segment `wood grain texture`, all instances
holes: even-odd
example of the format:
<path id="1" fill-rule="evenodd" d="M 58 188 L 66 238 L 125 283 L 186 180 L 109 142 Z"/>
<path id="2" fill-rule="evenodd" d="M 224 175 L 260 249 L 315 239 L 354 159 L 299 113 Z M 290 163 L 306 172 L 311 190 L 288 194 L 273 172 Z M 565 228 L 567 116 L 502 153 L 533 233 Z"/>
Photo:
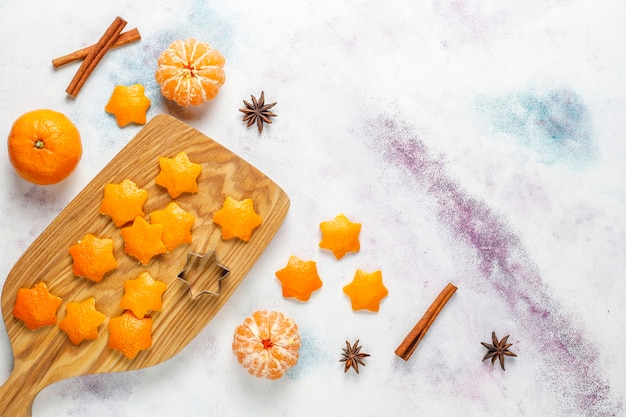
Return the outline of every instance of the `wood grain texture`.
<path id="1" fill-rule="evenodd" d="M 0 417 L 30 416 L 33 398 L 45 387 L 59 380 L 80 375 L 135 370 L 158 364 L 174 356 L 202 330 L 230 297 L 274 236 L 286 216 L 289 205 L 289 198 L 273 181 L 248 163 L 206 136 L 171 116 L 160 115 L 153 118 L 103 169 L 50 224 L 25 252 L 9 273 L 2 292 L 2 314 L 13 350 L 14 368 L 9 378 L 0 389 Z M 170 253 L 157 256 L 145 267 L 125 253 L 119 230 L 108 217 L 98 213 L 105 183 L 117 183 L 128 177 L 148 191 L 149 196 L 144 208 L 147 220 L 151 211 L 164 208 L 172 200 L 166 190 L 153 182 L 159 171 L 158 157 L 172 157 L 180 151 L 186 151 L 191 161 L 202 164 L 203 169 L 198 179 L 199 193 L 184 194 L 174 200 L 184 209 L 196 215 L 192 243 L 180 246 Z M 65 316 L 65 303 L 95 296 L 97 309 L 108 316 L 97 339 L 74 346 L 57 325 L 31 331 L 11 314 L 18 289 L 30 287 L 43 280 L 52 293 L 64 299 L 57 316 L 59 320 Z M 167 283 L 168 288 L 163 296 L 163 311 L 153 313 L 153 346 L 130 360 L 119 352 L 108 348 L 108 320 L 123 313 L 119 306 L 125 280 L 136 278 L 142 271 L 149 271 L 154 278 Z M 114 239 L 119 267 L 97 283 L 73 275 L 69 247 L 87 233 Z M 203 253 L 213 248 L 221 264 L 231 271 L 221 283 L 220 297 L 204 296 L 191 300 L 187 285 L 176 277 L 184 269 L 188 252 Z M 220 208 L 227 195 L 237 199 L 252 198 L 257 212 L 263 219 L 263 224 L 255 230 L 249 243 L 234 239 L 226 241 L 221 239 L 220 228 L 211 221 L 213 213 Z"/>

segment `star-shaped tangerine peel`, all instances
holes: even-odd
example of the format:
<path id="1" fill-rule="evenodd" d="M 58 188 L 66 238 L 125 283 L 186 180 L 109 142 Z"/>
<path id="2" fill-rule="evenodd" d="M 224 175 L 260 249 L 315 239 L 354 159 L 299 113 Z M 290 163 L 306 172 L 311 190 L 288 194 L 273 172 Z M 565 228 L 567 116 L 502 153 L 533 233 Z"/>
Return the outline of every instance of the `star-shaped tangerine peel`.
<path id="1" fill-rule="evenodd" d="M 18 289 L 16 300 L 13 311 L 13 315 L 24 322 L 29 329 L 35 330 L 41 327 L 57 324 L 57 311 L 62 302 L 61 298 L 51 294 L 44 282 L 40 282 L 31 288 L 22 288 Z"/>
<path id="2" fill-rule="evenodd" d="M 302 301 L 308 301 L 312 293 L 322 287 L 323 284 L 318 274 L 315 261 L 303 261 L 295 256 L 290 256 L 286 267 L 274 273 L 282 285 L 282 293 L 284 297 L 292 297 Z"/>
<path id="3" fill-rule="evenodd" d="M 249 198 L 239 201 L 227 196 L 222 207 L 213 215 L 213 222 L 221 226 L 221 233 L 222 239 L 227 240 L 233 238 L 238 238 L 244 241 L 249 241 L 251 237 L 253 230 L 257 227 L 262 224 L 262 218 L 254 211 L 253 200 Z"/>
<path id="4" fill-rule="evenodd" d="M 109 334 L 108 346 L 123 353 L 127 358 L 132 359 L 141 351 L 152 347 L 152 319 L 148 317 L 142 318 L 138 318 L 130 311 L 125 311 L 122 315 L 111 319 L 108 324 Z"/>
<path id="5" fill-rule="evenodd" d="M 202 165 L 190 161 L 186 152 L 181 151 L 173 158 L 160 157 L 158 161 L 161 170 L 155 179 L 155 183 L 167 189 L 172 199 L 186 192 L 191 193 L 198 193 L 197 179 L 202 170 Z"/>
<path id="6" fill-rule="evenodd" d="M 164 226 L 161 224 L 149 224 L 146 220 L 141 217 L 136 217 L 132 225 L 127 227 L 122 228 L 120 232 L 125 243 L 124 249 L 127 254 L 136 258 L 144 266 L 148 264 L 153 257 L 161 254 L 167 251 L 166 245 L 162 241 L 163 230 Z"/>
<path id="7" fill-rule="evenodd" d="M 101 203 L 100 209 L 100 213 L 111 217 L 115 225 L 119 227 L 133 220 L 138 216 L 144 216 L 143 206 L 148 197 L 148 193 L 146 189 L 139 188 L 135 182 L 129 179 L 125 179 L 118 184 L 112 183 L 106 184 L 104 188 L 104 197 Z"/>
<path id="8" fill-rule="evenodd" d="M 86 234 L 80 241 L 69 248 L 69 252 L 73 260 L 73 271 L 74 275 L 87 278 L 95 282 L 100 282 L 103 278 L 105 274 L 117 268 L 118 264 L 113 252 L 114 247 L 114 243 L 112 239 L 108 238 L 101 239 L 92 234 Z"/>
<path id="9" fill-rule="evenodd" d="M 359 236 L 361 228 L 361 224 L 351 222 L 344 214 L 338 214 L 333 220 L 320 223 L 322 238 L 319 244 L 320 248 L 332 251 L 336 258 L 341 259 L 347 252 L 358 252 L 360 248 Z"/>
<path id="10" fill-rule="evenodd" d="M 382 278 L 382 272 L 379 270 L 369 273 L 359 269 L 358 268 L 352 281 L 343 288 L 344 293 L 350 298 L 353 310 L 361 310 L 365 309 L 374 312 L 378 312 L 381 300 L 388 295 L 388 289 L 383 285 Z"/>
<path id="11" fill-rule="evenodd" d="M 140 84 L 135 84 L 131 86 L 125 86 L 119 85 L 115 87 L 111 96 L 105 107 L 105 111 L 114 115 L 117 123 L 120 128 L 132 123 L 143 125 L 146 123 L 146 113 L 151 104 L 150 99 L 145 96 L 144 86 Z"/>
<path id="12" fill-rule="evenodd" d="M 103 323 L 106 318 L 104 314 L 96 310 L 95 299 L 93 296 L 81 302 L 68 302 L 66 305 L 66 315 L 59 323 L 59 328 L 66 333 L 74 345 L 78 345 L 84 340 L 95 340 L 98 336 L 98 327 Z"/>
<path id="13" fill-rule="evenodd" d="M 167 205 L 165 209 L 152 212 L 150 216 L 151 224 L 163 224 L 163 231 L 162 240 L 166 246 L 168 252 L 172 252 L 179 244 L 191 243 L 192 239 L 191 229 L 195 221 L 195 216 L 181 208 L 177 203 L 172 202 Z"/>
<path id="14" fill-rule="evenodd" d="M 131 310 L 136 317 L 141 318 L 145 317 L 150 311 L 161 311 L 162 307 L 162 296 L 168 286 L 163 282 L 155 280 L 148 272 L 142 272 L 137 278 L 125 281 L 124 286 L 125 292 L 120 303 L 120 307 L 125 310 Z"/>

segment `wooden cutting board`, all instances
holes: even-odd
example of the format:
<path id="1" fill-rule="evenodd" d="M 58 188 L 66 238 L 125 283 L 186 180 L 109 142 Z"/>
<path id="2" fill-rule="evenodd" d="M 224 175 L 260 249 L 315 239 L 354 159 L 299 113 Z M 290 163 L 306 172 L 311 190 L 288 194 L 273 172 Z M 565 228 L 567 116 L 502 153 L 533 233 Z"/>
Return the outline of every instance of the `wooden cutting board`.
<path id="1" fill-rule="evenodd" d="M 3 288 L 1 301 L 3 318 L 13 350 L 14 370 L 0 390 L 0 417 L 31 415 L 33 398 L 45 387 L 57 381 L 79 375 L 134 370 L 158 364 L 174 356 L 202 330 L 230 297 L 270 242 L 285 218 L 289 205 L 289 198 L 273 181 L 248 163 L 213 140 L 182 122 L 168 115 L 160 115 L 153 118 L 103 169 L 52 222 L 25 252 L 10 271 Z M 170 253 L 153 258 L 146 267 L 125 253 L 119 230 L 108 217 L 99 213 L 105 183 L 118 183 L 127 177 L 149 192 L 144 209 L 147 220 L 151 211 L 163 209 L 171 200 L 196 216 L 191 244 L 180 246 Z M 65 304 L 95 297 L 97 309 L 107 316 L 95 341 L 84 341 L 78 346 L 73 345 L 65 333 L 56 325 L 32 331 L 11 314 L 18 289 L 31 287 L 41 281 L 45 282 L 50 292 L 64 300 L 57 313 L 58 321 L 65 316 Z M 153 346 L 131 359 L 108 347 L 108 321 L 124 312 L 118 305 L 124 293 L 124 281 L 136 278 L 142 271 L 147 271 L 156 279 L 164 282 L 169 286 L 164 294 L 162 311 L 153 313 Z M 69 247 L 88 233 L 114 239 L 115 253 L 119 266 L 99 283 L 73 275 Z M 177 276 L 185 268 L 188 252 L 204 253 L 214 249 L 220 263 L 231 272 L 221 281 L 220 296 L 204 295 L 192 299 L 188 286 Z M 220 227 L 211 222 L 212 216 L 227 196 L 237 199 L 253 198 L 255 211 L 264 219 L 248 243 L 238 239 L 222 240 Z M 159 171 L 158 157 L 174 157 L 179 151 L 185 151 L 191 161 L 202 165 L 197 194 L 186 193 L 172 200 L 166 189 L 155 184 L 154 180 Z M 194 292 L 215 287 L 215 275 L 200 272 L 194 275 L 192 286 Z"/>

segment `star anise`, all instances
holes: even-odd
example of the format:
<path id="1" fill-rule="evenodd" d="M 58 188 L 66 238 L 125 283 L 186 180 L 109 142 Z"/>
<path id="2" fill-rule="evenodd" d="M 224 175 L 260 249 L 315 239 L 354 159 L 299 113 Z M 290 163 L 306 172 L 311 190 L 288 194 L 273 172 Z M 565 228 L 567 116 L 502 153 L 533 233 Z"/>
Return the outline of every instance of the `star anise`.
<path id="1" fill-rule="evenodd" d="M 276 102 L 265 105 L 264 92 L 263 90 L 258 100 L 251 94 L 252 103 L 242 100 L 246 107 L 238 109 L 245 114 L 242 120 L 247 123 L 248 128 L 256 122 L 259 133 L 262 133 L 263 127 L 263 123 L 271 124 L 272 122 L 271 117 L 275 117 L 278 116 L 269 110 L 277 104 Z"/>
<path id="2" fill-rule="evenodd" d="M 347 372 L 351 367 L 355 370 L 358 375 L 359 371 L 358 365 L 366 366 L 363 359 L 371 355 L 364 353 L 360 353 L 362 346 L 359 346 L 359 339 L 351 346 L 347 340 L 346 343 L 347 348 L 343 348 L 342 359 L 340 359 L 340 362 L 345 362 L 345 367 L 344 372 Z"/>
<path id="3" fill-rule="evenodd" d="M 495 333 L 496 332 L 492 332 L 492 345 L 481 341 L 481 343 L 488 351 L 484 356 L 482 361 L 491 358 L 492 366 L 498 358 L 502 369 L 505 370 L 504 362 L 505 356 L 517 357 L 516 354 L 508 350 L 513 344 L 507 344 L 509 334 L 499 341 L 498 340 Z"/>

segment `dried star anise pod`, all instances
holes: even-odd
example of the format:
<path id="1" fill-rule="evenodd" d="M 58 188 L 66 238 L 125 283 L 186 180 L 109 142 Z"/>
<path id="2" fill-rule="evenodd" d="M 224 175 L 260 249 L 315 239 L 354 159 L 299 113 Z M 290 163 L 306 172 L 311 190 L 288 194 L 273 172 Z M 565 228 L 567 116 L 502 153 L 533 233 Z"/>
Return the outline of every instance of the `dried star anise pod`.
<path id="1" fill-rule="evenodd" d="M 358 365 L 366 366 L 363 359 L 371 355 L 364 353 L 360 353 L 362 346 L 359 346 L 359 339 L 351 346 L 347 340 L 346 343 L 347 348 L 342 348 L 343 352 L 342 355 L 342 359 L 340 359 L 340 362 L 345 362 L 345 367 L 344 372 L 347 372 L 351 367 L 355 370 L 358 375 L 359 371 Z"/>
<path id="2" fill-rule="evenodd" d="M 242 108 L 238 109 L 245 114 L 242 120 L 247 122 L 247 127 L 249 127 L 256 122 L 259 133 L 262 133 L 263 127 L 263 123 L 271 124 L 272 122 L 271 117 L 275 117 L 278 116 L 269 110 L 277 104 L 276 102 L 265 104 L 264 91 L 262 91 L 258 101 L 253 95 L 251 95 L 252 103 L 250 103 L 245 100 L 243 102 L 247 108 Z"/>
<path id="3" fill-rule="evenodd" d="M 491 358 L 492 366 L 498 358 L 502 369 L 505 370 L 504 361 L 504 357 L 507 356 L 516 357 L 516 354 L 508 350 L 513 344 L 507 344 L 509 334 L 499 341 L 498 340 L 495 333 L 496 332 L 492 332 L 492 344 L 481 342 L 484 347 L 488 349 L 488 351 L 483 358 L 482 361 Z"/>

